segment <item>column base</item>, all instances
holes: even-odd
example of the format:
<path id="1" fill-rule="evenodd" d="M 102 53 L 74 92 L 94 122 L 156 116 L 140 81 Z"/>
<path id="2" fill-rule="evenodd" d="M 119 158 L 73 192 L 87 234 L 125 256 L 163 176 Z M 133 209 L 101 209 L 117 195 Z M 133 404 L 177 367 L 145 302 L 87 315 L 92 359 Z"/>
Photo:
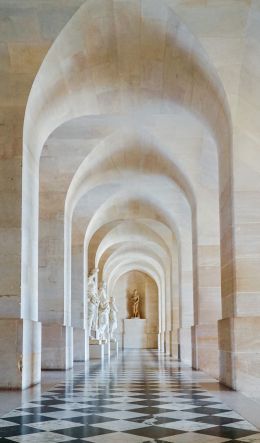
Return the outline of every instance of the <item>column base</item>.
<path id="1" fill-rule="evenodd" d="M 29 320 L 11 318 L 9 319 L 0 319 L 0 389 L 25 389 L 41 382 L 41 323 Z"/>
<path id="2" fill-rule="evenodd" d="M 157 334 L 157 343 L 158 351 L 161 352 L 161 335 L 160 334 L 161 333 Z"/>
<path id="3" fill-rule="evenodd" d="M 158 347 L 157 333 L 149 333 L 148 331 L 147 336 L 147 349 L 157 349 Z"/>
<path id="4" fill-rule="evenodd" d="M 102 361 L 104 360 L 104 344 L 90 344 L 89 347 L 89 358 L 92 359 L 98 359 Z"/>
<path id="5" fill-rule="evenodd" d="M 167 355 L 171 355 L 171 331 L 165 331 L 165 352 Z"/>
<path id="6" fill-rule="evenodd" d="M 181 361 L 189 365 L 193 364 L 192 363 L 192 352 L 191 333 L 191 329 L 190 327 L 186 327 L 184 328 L 179 328 L 178 331 L 180 347 L 180 357 Z"/>
<path id="7" fill-rule="evenodd" d="M 219 378 L 219 357 L 218 334 L 218 328 L 217 324 L 211 324 L 195 325 L 191 327 L 192 343 L 192 367 L 203 371 L 209 374 L 213 377 L 217 379 Z"/>
<path id="8" fill-rule="evenodd" d="M 171 331 L 171 353 L 170 355 L 176 360 L 180 359 L 179 358 L 179 347 L 178 334 L 178 330 L 176 329 L 175 331 Z"/>
<path id="9" fill-rule="evenodd" d="M 51 324 L 42 324 L 42 370 L 65 370 L 73 368 L 73 328 L 68 326 L 53 323 Z"/>
<path id="10" fill-rule="evenodd" d="M 159 351 L 164 353 L 165 351 L 165 349 L 164 332 L 160 332 L 158 335 L 158 349 Z"/>
<path id="11" fill-rule="evenodd" d="M 88 334 L 87 330 L 80 328 L 75 328 L 74 326 L 73 331 L 73 345 L 74 361 L 79 362 L 83 362 L 88 361 L 89 357 L 88 352 Z"/>
<path id="12" fill-rule="evenodd" d="M 226 385 L 234 389 L 242 392 L 249 396 L 256 397 L 260 397 L 260 379 L 259 375 L 260 371 L 260 317 L 236 317 L 223 319 L 218 322 L 220 356 L 220 381 Z"/>

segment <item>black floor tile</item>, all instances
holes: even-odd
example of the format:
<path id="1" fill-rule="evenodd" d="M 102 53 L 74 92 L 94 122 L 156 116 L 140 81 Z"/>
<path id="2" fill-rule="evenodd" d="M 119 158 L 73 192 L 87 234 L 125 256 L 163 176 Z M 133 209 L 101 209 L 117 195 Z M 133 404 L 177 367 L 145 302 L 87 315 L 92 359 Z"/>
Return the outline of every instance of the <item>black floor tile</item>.
<path id="1" fill-rule="evenodd" d="M 240 419 L 234 419 L 225 417 L 221 417 L 210 415 L 212 416 L 201 417 L 193 419 L 192 421 L 197 422 L 210 424 L 214 424 L 220 426 L 221 426 L 234 423 L 241 421 Z"/>
<path id="2" fill-rule="evenodd" d="M 197 431 L 197 433 L 207 435 L 215 436 L 224 438 L 235 439 L 243 438 L 258 433 L 255 431 L 251 431 L 240 429 L 223 426 L 218 426 L 216 427 L 215 427 L 203 430 Z"/>
<path id="3" fill-rule="evenodd" d="M 116 419 L 105 417 L 94 414 L 92 415 L 84 416 L 80 417 L 70 418 L 69 421 L 76 423 L 82 424 L 87 426 L 92 424 L 103 423 L 109 421 L 117 421 Z"/>
<path id="4" fill-rule="evenodd" d="M 16 426 L 1 427 L 0 430 L 0 437 L 10 437 L 19 435 L 23 435 L 37 433 L 41 431 L 37 430 L 36 430 L 27 426 L 21 425 L 14 425 Z"/>
<path id="5" fill-rule="evenodd" d="M 71 428 L 60 430 L 55 431 L 55 434 L 56 433 L 67 436 L 73 438 L 84 438 L 108 434 L 113 432 L 115 431 L 110 431 L 100 428 L 89 426 L 81 426 L 79 427 Z M 109 421 L 109 419 L 106 420 Z"/>
<path id="6" fill-rule="evenodd" d="M 169 409 L 168 409 L 152 407 L 143 407 L 145 408 L 131 409 L 131 412 L 134 412 L 144 414 L 151 414 L 151 415 L 164 413 L 171 412 L 173 411 Z"/>
<path id="7" fill-rule="evenodd" d="M 21 425 L 25 425 L 29 423 L 32 423 L 41 422 L 54 420 L 56 420 L 39 414 L 33 414 L 31 415 L 27 415 L 9 418 L 8 417 L 8 421 L 12 422 L 15 424 Z"/>
<path id="8" fill-rule="evenodd" d="M 220 408 L 211 408 L 210 406 L 208 406 L 203 407 L 197 407 L 193 409 L 189 409 L 189 412 L 195 413 L 208 415 L 212 415 L 226 412 L 230 412 L 229 410 Z"/>
<path id="9" fill-rule="evenodd" d="M 151 438 L 156 438 L 160 439 L 166 437 L 168 437 L 174 435 L 182 434 L 184 432 L 182 431 L 176 430 L 163 428 L 158 426 L 149 426 L 151 427 L 146 427 L 144 428 L 127 431 L 127 433 L 144 437 Z"/>

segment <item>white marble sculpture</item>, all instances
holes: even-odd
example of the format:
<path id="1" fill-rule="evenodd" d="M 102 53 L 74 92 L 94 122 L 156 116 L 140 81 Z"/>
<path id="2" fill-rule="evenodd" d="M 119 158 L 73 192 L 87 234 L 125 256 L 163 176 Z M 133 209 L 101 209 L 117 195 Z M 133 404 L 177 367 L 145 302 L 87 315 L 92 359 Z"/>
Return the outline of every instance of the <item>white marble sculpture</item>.
<path id="1" fill-rule="evenodd" d="M 117 314 L 118 310 L 115 303 L 115 299 L 114 296 L 111 296 L 110 301 L 110 308 L 109 321 L 109 325 L 110 341 L 115 341 L 114 334 L 114 332 L 117 328 Z"/>
<path id="2" fill-rule="evenodd" d="M 97 327 L 97 320 L 96 322 L 98 311 L 99 301 L 99 297 L 97 289 L 97 279 L 98 269 L 93 269 L 90 273 L 88 279 L 88 334 L 91 339 L 95 339 L 96 338 L 91 336 L 91 332 L 92 330 L 96 331 Z"/>
<path id="3" fill-rule="evenodd" d="M 98 336 L 99 338 L 104 340 L 109 338 L 109 321 L 110 307 L 109 300 L 107 295 L 106 284 L 107 283 L 103 282 L 102 283 L 99 289 L 99 297 L 98 318 Z"/>

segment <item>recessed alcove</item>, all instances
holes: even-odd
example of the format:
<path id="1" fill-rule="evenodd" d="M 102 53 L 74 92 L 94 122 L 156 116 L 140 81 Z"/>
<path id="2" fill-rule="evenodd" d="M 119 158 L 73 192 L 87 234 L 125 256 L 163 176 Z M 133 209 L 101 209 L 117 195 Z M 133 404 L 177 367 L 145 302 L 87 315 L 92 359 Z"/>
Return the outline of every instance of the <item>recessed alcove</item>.
<path id="1" fill-rule="evenodd" d="M 118 279 L 114 287 L 113 291 L 118 309 L 118 322 L 117 337 L 120 345 L 122 346 L 124 341 L 123 338 L 124 332 L 124 319 L 131 319 L 132 313 L 132 308 L 131 295 L 136 288 L 140 296 L 140 318 L 146 320 L 146 346 L 143 347 L 156 349 L 158 347 L 159 317 L 158 289 L 154 280 L 148 275 L 143 272 L 134 270 L 124 274 L 120 277 Z"/>

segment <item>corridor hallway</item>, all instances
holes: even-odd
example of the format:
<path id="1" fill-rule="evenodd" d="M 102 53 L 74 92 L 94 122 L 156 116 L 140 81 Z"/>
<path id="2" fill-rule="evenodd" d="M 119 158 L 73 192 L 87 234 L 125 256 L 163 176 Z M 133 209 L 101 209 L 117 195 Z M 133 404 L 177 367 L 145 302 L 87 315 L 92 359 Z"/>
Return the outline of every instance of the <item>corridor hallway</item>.
<path id="1" fill-rule="evenodd" d="M 190 443 L 218 443 L 234 441 L 247 442 L 260 442 L 260 434 L 256 428 L 230 407 L 233 395 L 236 409 L 245 406 L 248 418 L 250 414 L 250 400 L 220 385 L 214 380 L 201 372 L 193 371 L 188 367 L 154 350 L 139 351 L 135 350 L 120 353 L 118 359 L 111 358 L 102 365 L 93 360 L 86 369 L 78 372 L 72 371 L 66 374 L 66 381 L 56 386 L 38 398 L 7 414 L 0 421 L 0 443 L 14 442 L 39 443 L 79 442 L 128 443 L 163 442 Z"/>

